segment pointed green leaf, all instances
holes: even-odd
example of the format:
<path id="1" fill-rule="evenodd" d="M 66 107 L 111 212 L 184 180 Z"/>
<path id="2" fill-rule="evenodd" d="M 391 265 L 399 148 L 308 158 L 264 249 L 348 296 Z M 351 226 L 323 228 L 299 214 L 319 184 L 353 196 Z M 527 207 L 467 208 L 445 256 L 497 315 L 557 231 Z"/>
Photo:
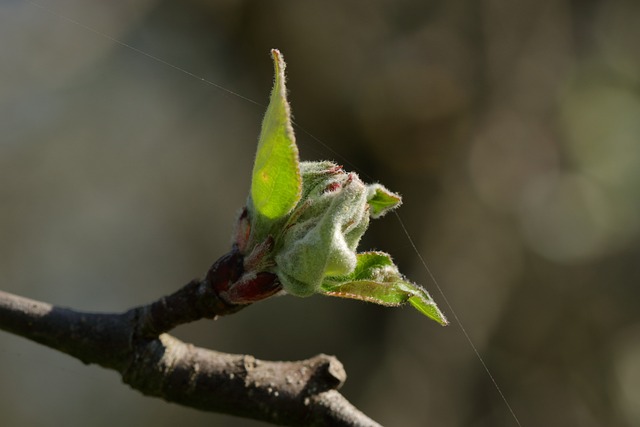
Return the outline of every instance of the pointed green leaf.
<path id="1" fill-rule="evenodd" d="M 326 295 L 361 300 L 387 306 L 397 306 L 407 302 L 423 314 L 442 325 L 446 325 L 448 322 L 428 293 L 421 287 L 405 280 L 396 267 L 388 254 L 381 252 L 365 252 L 357 255 L 357 265 L 354 271 L 349 276 L 329 277 L 325 278 L 320 292 Z"/>
<path id="2" fill-rule="evenodd" d="M 401 196 L 390 191 L 380 184 L 374 184 L 369 186 L 368 203 L 370 207 L 370 214 L 372 218 L 378 218 L 386 214 L 387 212 L 400 206 L 402 202 Z"/>
<path id="3" fill-rule="evenodd" d="M 271 52 L 273 57 L 275 70 L 275 79 L 268 107 L 263 120 L 252 176 L 251 197 L 254 208 L 258 213 L 271 220 L 281 218 L 291 211 L 300 198 L 302 184 L 301 179 L 298 151 L 292 126 L 290 108 L 286 98 L 285 75 L 285 64 L 281 54 L 274 48 Z"/>
<path id="4" fill-rule="evenodd" d="M 321 291 L 326 295 L 359 300 L 386 306 L 398 306 L 406 302 L 411 295 L 406 292 L 385 283 L 364 280 L 360 280 L 324 286 Z"/>
<path id="5" fill-rule="evenodd" d="M 418 296 L 412 296 L 408 301 L 411 305 L 423 314 L 439 323 L 444 326 L 448 325 L 448 321 L 446 318 L 436 305 L 432 300 L 426 300 L 422 297 Z"/>

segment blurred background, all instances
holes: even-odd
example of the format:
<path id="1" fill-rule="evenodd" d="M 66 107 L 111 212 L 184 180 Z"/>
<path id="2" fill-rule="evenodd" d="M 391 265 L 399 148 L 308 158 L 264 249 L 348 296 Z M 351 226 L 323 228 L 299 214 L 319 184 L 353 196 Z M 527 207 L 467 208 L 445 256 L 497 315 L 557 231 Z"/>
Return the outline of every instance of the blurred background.
<path id="1" fill-rule="evenodd" d="M 49 1 L 1 0 L 0 17 L 0 289 L 55 304 L 93 311 L 121 311 L 171 292 L 204 272 L 229 246 L 232 223 L 247 194 L 254 151 L 272 81 L 269 48 L 279 47 L 287 60 L 292 105 L 303 159 L 333 159 L 371 182 L 378 180 L 405 197 L 399 216 L 523 426 L 640 426 L 640 3 L 632 0 L 552 1 L 466 1 L 372 0 L 352 2 L 224 0 Z M 321 352 L 337 355 L 350 375 L 342 392 L 364 412 L 386 426 L 517 426 L 395 216 L 373 222 L 361 248 L 389 251 L 409 278 L 425 286 L 453 322 L 444 329 L 411 309 L 391 309 L 331 298 L 273 298 L 227 318 L 180 327 L 174 335 L 200 346 L 275 360 L 303 359 Z M 199 412 L 143 396 L 123 385 L 115 374 L 0 331 L 0 411 L 3 426 L 258 426 L 264 423 Z M 201 81 L 201 77 L 243 96 L 239 97 Z"/>

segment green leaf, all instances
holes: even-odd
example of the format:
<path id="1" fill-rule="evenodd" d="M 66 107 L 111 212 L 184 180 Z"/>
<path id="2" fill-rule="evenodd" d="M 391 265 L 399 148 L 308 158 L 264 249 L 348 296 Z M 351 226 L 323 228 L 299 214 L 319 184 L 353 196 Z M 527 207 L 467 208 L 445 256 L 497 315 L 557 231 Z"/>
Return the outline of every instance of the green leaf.
<path id="1" fill-rule="evenodd" d="M 408 299 L 408 302 L 415 308 L 423 314 L 439 323 L 444 326 L 448 324 L 447 320 L 443 314 L 432 300 L 427 300 L 421 297 L 417 296 L 413 296 Z"/>
<path id="2" fill-rule="evenodd" d="M 374 184 L 369 186 L 368 203 L 370 207 L 370 214 L 373 219 L 378 218 L 386 214 L 387 212 L 400 206 L 402 202 L 401 196 L 390 191 L 380 184 Z"/>
<path id="3" fill-rule="evenodd" d="M 282 55 L 274 48 L 271 52 L 273 57 L 275 70 L 275 79 L 268 107 L 263 120 L 252 176 L 251 193 L 252 202 L 257 213 L 271 220 L 282 218 L 292 210 L 300 198 L 302 184 L 301 179 L 298 151 L 292 126 L 290 108 L 286 98 L 285 75 L 285 65 Z"/>
<path id="4" fill-rule="evenodd" d="M 358 281 L 352 281 L 339 284 L 323 285 L 322 293 L 326 295 L 359 300 L 386 306 L 398 306 L 406 302 L 410 295 L 404 291 L 385 283 L 363 280 Z"/>
<path id="5" fill-rule="evenodd" d="M 353 280 L 362 280 L 375 279 L 377 268 L 391 267 L 395 267 L 390 255 L 383 252 L 371 251 L 357 254 L 357 264 L 355 269 L 350 278 Z"/>
<path id="6" fill-rule="evenodd" d="M 381 252 L 365 252 L 357 255 L 357 265 L 353 273 L 347 276 L 337 276 L 325 278 L 320 291 L 326 295 L 355 299 L 387 306 L 397 306 L 408 302 L 421 313 L 442 325 L 448 324 L 446 319 L 426 290 L 419 286 L 405 280 L 396 267 L 388 254 Z"/>

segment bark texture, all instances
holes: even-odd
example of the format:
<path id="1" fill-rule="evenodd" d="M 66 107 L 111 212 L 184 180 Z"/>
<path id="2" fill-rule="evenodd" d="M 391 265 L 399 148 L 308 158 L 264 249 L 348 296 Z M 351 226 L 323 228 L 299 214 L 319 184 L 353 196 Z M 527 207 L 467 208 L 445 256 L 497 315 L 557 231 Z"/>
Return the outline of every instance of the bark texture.
<path id="1" fill-rule="evenodd" d="M 134 308 L 123 313 L 89 313 L 59 307 L 0 291 L 0 329 L 29 339 L 68 354 L 87 364 L 95 364 L 118 371 L 126 384 L 146 395 L 202 410 L 230 414 L 290 426 L 380 426 L 347 401 L 338 391 L 347 377 L 342 365 L 335 357 L 321 354 L 307 360 L 280 362 L 258 360 L 249 355 L 226 354 L 193 346 L 166 333 L 179 324 L 234 313 L 246 306 L 229 304 L 220 295 L 241 273 L 242 261 L 233 251 L 218 260 L 203 280 L 192 281 L 173 294 L 147 305 Z"/>

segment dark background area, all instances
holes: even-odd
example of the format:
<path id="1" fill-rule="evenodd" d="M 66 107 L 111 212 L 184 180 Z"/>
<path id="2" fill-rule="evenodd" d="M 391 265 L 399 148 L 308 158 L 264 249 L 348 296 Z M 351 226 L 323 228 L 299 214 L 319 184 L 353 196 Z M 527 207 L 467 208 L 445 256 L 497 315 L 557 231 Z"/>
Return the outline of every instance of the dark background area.
<path id="1" fill-rule="evenodd" d="M 633 1 L 459 1 L 377 0 L 342 2 L 294 1 L 7 1 L 0 1 L 0 289 L 63 306 L 95 311 L 121 311 L 171 292 L 205 271 L 229 246 L 232 223 L 246 196 L 261 119 L 273 80 L 269 49 L 277 46 L 285 55 L 292 106 L 302 158 L 335 160 L 370 182 L 379 181 L 405 197 L 399 213 L 411 237 L 523 426 L 640 426 L 640 188 L 640 3 Z M 373 222 L 361 248 L 390 251 L 407 277 L 426 286 L 454 323 L 445 329 L 410 309 L 391 309 L 319 296 L 306 299 L 282 297 L 259 303 L 231 317 L 180 327 L 174 334 L 200 346 L 275 360 L 300 359 L 322 352 L 338 356 L 350 375 L 342 392 L 367 414 L 387 426 L 513 426 L 517 425 L 397 220 L 393 215 Z M 0 333 L 0 410 L 2 426 L 240 426 L 264 424 L 187 409 L 145 397 L 121 384 L 117 375 L 5 333 Z M 244 96 L 253 103 L 203 82 L 200 77 Z"/>

